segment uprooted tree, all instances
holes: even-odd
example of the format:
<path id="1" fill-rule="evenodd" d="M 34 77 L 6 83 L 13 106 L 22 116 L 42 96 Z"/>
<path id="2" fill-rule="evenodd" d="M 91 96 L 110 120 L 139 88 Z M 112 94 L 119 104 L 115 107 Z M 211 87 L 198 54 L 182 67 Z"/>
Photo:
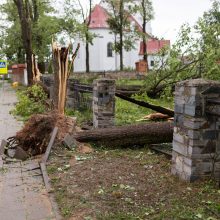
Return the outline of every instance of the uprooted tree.
<path id="1" fill-rule="evenodd" d="M 67 81 L 71 72 L 74 60 L 77 54 L 79 47 L 79 43 L 78 46 L 75 52 L 72 56 L 72 59 L 70 63 L 69 62 L 68 58 L 69 58 L 70 45 L 67 47 L 60 47 L 56 44 L 58 43 L 53 42 L 52 45 L 53 60 L 54 76 L 54 98 L 53 96 L 54 106 L 56 110 L 58 110 L 59 115 L 60 114 L 64 114 L 66 101 L 67 85 Z"/>

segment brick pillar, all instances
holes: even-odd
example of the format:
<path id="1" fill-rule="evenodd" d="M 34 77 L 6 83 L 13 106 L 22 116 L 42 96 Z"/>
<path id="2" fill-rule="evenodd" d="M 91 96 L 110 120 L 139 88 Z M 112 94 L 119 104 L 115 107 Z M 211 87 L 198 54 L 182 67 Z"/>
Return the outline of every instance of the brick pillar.
<path id="1" fill-rule="evenodd" d="M 96 128 L 104 128 L 114 126 L 115 108 L 115 80 L 108 79 L 102 78 L 104 79 L 98 79 L 94 81 L 93 86 L 93 126 Z"/>
<path id="2" fill-rule="evenodd" d="M 207 81 L 200 79 L 190 80 L 181 82 L 176 85 L 175 94 L 175 109 L 174 130 L 173 141 L 172 164 L 172 173 L 178 176 L 183 180 L 192 181 L 199 178 L 209 176 L 213 174 L 218 178 L 220 177 L 220 134 L 220 105 L 216 104 L 220 99 L 220 83 L 213 81 Z M 213 100 L 215 100 L 215 104 L 213 104 Z"/>
<path id="3" fill-rule="evenodd" d="M 70 78 L 69 78 L 67 82 L 67 94 L 66 107 L 69 108 L 77 109 L 75 105 L 75 100 L 76 102 L 75 98 L 76 94 L 74 93 L 77 93 L 77 90 L 74 91 L 74 89 L 75 85 L 79 83 L 79 80 L 74 79 Z"/>

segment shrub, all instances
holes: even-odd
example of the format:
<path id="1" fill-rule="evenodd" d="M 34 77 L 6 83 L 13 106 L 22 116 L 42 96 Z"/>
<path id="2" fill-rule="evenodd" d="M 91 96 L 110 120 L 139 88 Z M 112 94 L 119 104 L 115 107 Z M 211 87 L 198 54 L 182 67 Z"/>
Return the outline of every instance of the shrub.
<path id="1" fill-rule="evenodd" d="M 47 94 L 43 91 L 43 89 L 40 85 L 36 85 L 36 84 L 32 86 L 25 90 L 19 91 L 17 91 L 18 101 L 17 105 L 16 103 L 15 109 L 11 112 L 15 115 L 20 116 L 25 120 L 26 120 L 33 114 L 37 113 L 41 113 L 45 112 L 46 108 L 45 106 L 47 98 Z"/>

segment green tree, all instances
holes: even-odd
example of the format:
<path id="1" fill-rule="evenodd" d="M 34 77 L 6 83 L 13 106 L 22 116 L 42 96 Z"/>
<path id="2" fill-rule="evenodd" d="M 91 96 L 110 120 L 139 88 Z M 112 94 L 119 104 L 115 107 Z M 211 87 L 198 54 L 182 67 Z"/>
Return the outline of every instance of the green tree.
<path id="1" fill-rule="evenodd" d="M 209 11 L 205 12 L 203 16 L 199 18 L 195 25 L 192 27 L 185 23 L 181 28 L 177 40 L 171 49 L 167 48 L 163 48 L 160 52 L 160 57 L 159 55 L 154 69 L 151 73 L 147 75 L 146 84 L 146 89 L 149 95 L 155 97 L 165 91 L 171 92 L 176 82 L 187 79 L 196 78 L 203 78 L 207 79 L 220 80 L 220 63 L 219 65 L 220 57 L 220 13 L 219 9 L 220 5 L 219 1 L 214 1 L 212 7 Z"/>
<path id="2" fill-rule="evenodd" d="M 18 13 L 17 6 L 13 0 L 8 0 L 3 4 L 1 6 L 1 12 L 3 16 L 3 20 L 6 25 L 3 28 L 4 33 L 0 39 L 0 44 L 1 50 L 6 56 L 10 61 L 14 62 L 25 63 L 25 53 L 27 54 L 25 47 L 27 42 L 31 41 L 31 45 L 29 45 L 29 51 L 31 51 L 31 57 L 34 53 L 38 58 L 40 71 L 44 73 L 44 63 L 46 58 L 49 57 L 50 53 L 51 42 L 52 36 L 60 31 L 60 19 L 56 18 L 52 13 L 54 14 L 54 10 L 50 4 L 50 1 L 35 0 L 23 1 L 17 1 L 22 3 L 23 11 L 20 12 L 21 16 L 25 15 L 24 19 L 27 24 L 28 21 L 29 36 L 27 41 L 26 31 L 26 26 L 23 27 L 23 33 L 22 30 L 21 21 Z M 26 37 L 24 41 L 24 35 L 24 31 Z M 25 9 L 28 8 L 28 10 Z"/>
<path id="3" fill-rule="evenodd" d="M 151 0 L 134 0 L 135 7 L 136 11 L 136 13 L 139 13 L 142 19 L 142 31 L 140 34 L 142 38 L 143 44 L 143 60 L 145 60 L 147 64 L 147 70 L 148 68 L 148 62 L 147 47 L 147 43 L 148 37 L 149 37 L 147 32 L 146 31 L 146 27 L 147 23 L 153 19 L 154 17 L 154 12 L 152 2 Z"/>
<path id="4" fill-rule="evenodd" d="M 137 39 L 137 32 L 138 34 L 137 28 L 136 26 L 132 26 L 131 21 L 131 14 L 134 13 L 135 9 L 134 5 L 133 5 L 131 0 L 106 0 L 105 2 L 107 3 L 108 11 L 110 16 L 108 20 L 108 23 L 111 29 L 115 36 L 115 46 L 114 44 L 115 51 L 119 53 L 120 57 L 120 69 L 122 72 L 123 68 L 123 50 L 129 51 L 130 50 L 134 48 L 133 42 L 136 37 Z"/>
<path id="5" fill-rule="evenodd" d="M 86 72 L 90 72 L 90 62 L 89 45 L 92 45 L 93 40 L 96 35 L 91 33 L 89 30 L 89 26 L 91 22 L 92 5 L 93 1 L 92 0 L 88 0 L 88 4 L 86 5 L 87 7 L 83 6 L 80 0 L 75 1 L 71 1 L 67 0 L 65 2 L 64 11 L 65 9 L 65 14 L 63 18 L 63 27 L 66 32 L 71 38 L 76 36 L 78 37 L 85 42 L 86 66 Z M 88 8 L 88 10 L 85 9 Z"/>

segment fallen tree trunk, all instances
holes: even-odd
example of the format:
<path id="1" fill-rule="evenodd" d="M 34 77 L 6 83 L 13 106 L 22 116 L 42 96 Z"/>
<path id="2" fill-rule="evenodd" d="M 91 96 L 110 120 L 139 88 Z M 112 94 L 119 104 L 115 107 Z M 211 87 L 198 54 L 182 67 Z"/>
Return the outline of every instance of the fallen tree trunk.
<path id="1" fill-rule="evenodd" d="M 160 106 L 155 105 L 142 101 L 137 100 L 121 94 L 120 93 L 116 93 L 116 96 L 122 99 L 138 105 L 144 107 L 148 108 L 160 113 L 165 114 L 171 117 L 174 117 L 174 111 Z"/>
<path id="2" fill-rule="evenodd" d="M 80 142 L 92 142 L 109 146 L 128 146 L 149 144 L 166 143 L 172 142 L 173 134 L 173 123 L 169 122 L 160 122 L 156 123 L 146 123 L 135 125 L 130 125 L 103 129 L 98 129 L 87 131 L 78 132 L 74 136 L 75 139 Z"/>

